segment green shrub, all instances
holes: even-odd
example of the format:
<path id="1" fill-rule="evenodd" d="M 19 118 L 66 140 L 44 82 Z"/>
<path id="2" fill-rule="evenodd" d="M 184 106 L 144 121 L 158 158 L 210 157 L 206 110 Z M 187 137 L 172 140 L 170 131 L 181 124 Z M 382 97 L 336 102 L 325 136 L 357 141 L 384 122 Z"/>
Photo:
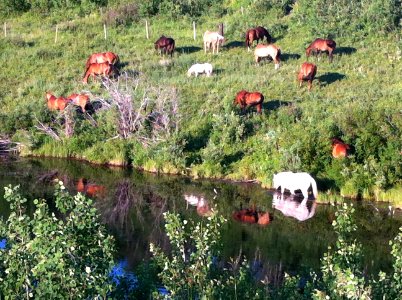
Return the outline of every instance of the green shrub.
<path id="1" fill-rule="evenodd" d="M 100 224 L 96 210 L 92 205 L 92 201 L 81 194 L 72 197 L 66 192 L 62 182 L 58 182 L 54 198 L 57 212 L 51 212 L 45 200 L 41 199 L 34 200 L 35 210 L 32 217 L 28 216 L 26 212 L 26 205 L 27 199 L 21 197 L 18 186 L 5 188 L 5 198 L 10 205 L 11 213 L 7 221 L 0 221 L 0 236 L 6 239 L 7 244 L 5 249 L 0 250 L 0 294 L 10 298 L 64 299 L 93 298 L 100 297 L 105 298 L 112 287 L 108 282 L 108 275 L 113 264 L 113 256 L 115 251 L 113 237 L 107 234 L 104 226 Z"/>

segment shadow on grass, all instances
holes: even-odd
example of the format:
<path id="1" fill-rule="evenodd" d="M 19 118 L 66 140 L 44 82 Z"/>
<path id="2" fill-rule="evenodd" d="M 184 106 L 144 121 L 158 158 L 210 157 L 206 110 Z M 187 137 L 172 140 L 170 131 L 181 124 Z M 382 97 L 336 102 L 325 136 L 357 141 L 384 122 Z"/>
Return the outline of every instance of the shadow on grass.
<path id="1" fill-rule="evenodd" d="M 274 100 L 270 101 L 263 103 L 263 107 L 264 111 L 268 111 L 275 110 L 283 106 L 288 106 L 292 104 L 292 102 L 277 100 Z"/>
<path id="2" fill-rule="evenodd" d="M 342 80 L 346 78 L 347 77 L 343 74 L 338 73 L 334 72 L 329 72 L 322 75 L 317 78 L 320 83 L 320 85 L 328 85 L 334 83 L 334 82 Z"/>
<path id="3" fill-rule="evenodd" d="M 335 49 L 334 54 L 349 55 L 354 53 L 358 50 L 356 48 L 352 47 L 339 47 Z"/>
<path id="4" fill-rule="evenodd" d="M 301 55 L 300 54 L 292 53 L 285 53 L 281 54 L 281 60 L 284 61 L 292 60 L 296 60 L 301 58 Z"/>
<path id="5" fill-rule="evenodd" d="M 244 152 L 240 151 L 237 152 L 229 155 L 225 155 L 222 162 L 223 162 L 223 164 L 227 166 L 242 159 L 244 156 Z"/>
<path id="6" fill-rule="evenodd" d="M 245 47 L 245 43 L 240 41 L 232 41 L 228 43 L 223 46 L 226 47 L 228 49 L 243 47 Z"/>
<path id="7" fill-rule="evenodd" d="M 184 46 L 182 47 L 177 47 L 176 50 L 177 53 L 184 54 L 184 53 L 189 54 L 197 52 L 203 49 L 201 47 L 193 46 Z"/>

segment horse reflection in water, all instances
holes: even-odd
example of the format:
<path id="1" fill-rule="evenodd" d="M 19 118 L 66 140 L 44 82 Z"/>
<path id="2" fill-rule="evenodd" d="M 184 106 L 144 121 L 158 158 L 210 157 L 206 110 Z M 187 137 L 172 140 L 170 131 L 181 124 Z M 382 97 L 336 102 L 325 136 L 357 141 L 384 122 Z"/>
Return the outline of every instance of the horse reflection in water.
<path id="1" fill-rule="evenodd" d="M 196 206 L 197 214 L 203 217 L 207 217 L 212 215 L 213 211 L 210 207 L 207 200 L 202 196 L 200 195 L 189 194 L 185 194 L 183 195 L 188 204 L 193 205 L 191 206 Z"/>
<path id="2" fill-rule="evenodd" d="M 77 190 L 77 192 L 80 192 L 85 194 L 90 197 L 94 197 L 98 195 L 104 194 L 106 189 L 105 188 L 103 185 L 94 184 L 92 183 L 88 183 L 87 179 L 83 178 L 79 178 L 76 186 Z"/>
<path id="3" fill-rule="evenodd" d="M 232 215 L 233 219 L 240 222 L 244 223 L 253 224 L 258 224 L 264 226 L 268 225 L 272 219 L 272 216 L 270 216 L 269 211 L 265 212 L 257 211 L 254 206 L 253 208 L 239 209 L 241 210 L 235 211 Z"/>
<path id="4" fill-rule="evenodd" d="M 293 195 L 287 196 L 284 195 L 279 192 L 275 192 L 273 195 L 273 207 L 279 210 L 286 216 L 295 218 L 300 221 L 304 221 L 314 216 L 317 204 L 314 200 L 310 206 L 309 201 L 305 196 L 301 202 L 300 202 L 298 197 Z"/>

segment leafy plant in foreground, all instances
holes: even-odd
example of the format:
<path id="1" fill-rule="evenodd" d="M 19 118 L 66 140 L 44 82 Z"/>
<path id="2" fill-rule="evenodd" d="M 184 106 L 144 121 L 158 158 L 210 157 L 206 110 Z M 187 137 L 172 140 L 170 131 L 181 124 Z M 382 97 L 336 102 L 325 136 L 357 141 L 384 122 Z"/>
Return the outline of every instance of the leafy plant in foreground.
<path id="1" fill-rule="evenodd" d="M 94 298 L 105 297 L 110 292 L 112 287 L 108 280 L 108 274 L 113 264 L 114 244 L 113 237 L 107 234 L 104 226 L 99 223 L 99 219 L 91 200 L 80 194 L 73 197 L 66 192 L 63 183 L 58 181 L 55 193 L 55 204 L 58 212 L 52 213 L 44 199 L 34 199 L 35 211 L 32 218 L 25 213 L 27 200 L 20 195 L 18 187 L 5 187 L 5 198 L 10 204 L 11 213 L 7 221 L 0 220 L 0 234 L 7 242 L 5 249 L 0 249 L 0 295 L 12 298 L 63 299 Z"/>

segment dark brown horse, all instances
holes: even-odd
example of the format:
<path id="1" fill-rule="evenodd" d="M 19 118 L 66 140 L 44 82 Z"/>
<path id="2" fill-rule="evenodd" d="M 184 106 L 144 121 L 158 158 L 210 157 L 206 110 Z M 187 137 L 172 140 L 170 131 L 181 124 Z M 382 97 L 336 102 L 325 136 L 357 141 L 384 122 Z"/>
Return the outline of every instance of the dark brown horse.
<path id="1" fill-rule="evenodd" d="M 88 68 L 90 64 L 97 63 L 108 63 L 116 66 L 119 62 L 119 56 L 116 54 L 112 52 L 104 52 L 102 53 L 95 53 L 91 55 L 88 59 L 86 63 L 86 68 Z"/>
<path id="2" fill-rule="evenodd" d="M 329 61 L 332 62 L 333 57 L 333 53 L 336 47 L 336 43 L 334 40 L 317 38 L 316 40 L 315 40 L 307 47 L 306 52 L 306 56 L 309 57 L 312 51 L 315 55 L 321 52 L 328 52 L 329 57 Z"/>
<path id="3" fill-rule="evenodd" d="M 262 108 L 262 104 L 264 100 L 264 96 L 261 93 L 257 92 L 248 92 L 244 90 L 242 90 L 236 94 L 236 97 L 234 101 L 234 105 L 239 104 L 243 111 L 246 107 L 252 106 L 256 106 L 257 108 L 257 112 L 261 114 Z"/>
<path id="4" fill-rule="evenodd" d="M 156 50 L 160 50 L 161 54 L 164 53 L 170 55 L 172 58 L 175 48 L 175 43 L 174 39 L 169 37 L 165 37 L 163 34 L 154 44 Z"/>
<path id="5" fill-rule="evenodd" d="M 86 69 L 82 83 L 87 84 L 90 76 L 95 76 L 99 75 L 104 76 L 110 76 L 114 74 L 119 76 L 119 72 L 118 70 L 114 65 L 110 64 L 107 62 L 103 63 L 93 63 L 89 65 Z"/>
<path id="6" fill-rule="evenodd" d="M 248 47 L 248 51 L 250 51 L 250 47 L 251 47 L 254 41 L 256 41 L 258 45 L 259 40 L 263 41 L 264 37 L 265 37 L 268 44 L 270 44 L 272 39 L 268 32 L 264 27 L 258 26 L 258 27 L 250 29 L 246 32 L 246 46 Z"/>
<path id="7" fill-rule="evenodd" d="M 299 86 L 301 87 L 303 81 L 308 81 L 308 90 L 310 91 L 312 87 L 312 81 L 314 80 L 317 70 L 317 68 L 315 64 L 305 62 L 305 63 L 302 64 L 301 69 L 298 75 Z"/>
<path id="8" fill-rule="evenodd" d="M 348 151 L 350 148 L 350 146 L 342 141 L 341 139 L 336 138 L 332 138 L 332 156 L 335 158 L 342 158 L 347 157 L 348 153 Z"/>

